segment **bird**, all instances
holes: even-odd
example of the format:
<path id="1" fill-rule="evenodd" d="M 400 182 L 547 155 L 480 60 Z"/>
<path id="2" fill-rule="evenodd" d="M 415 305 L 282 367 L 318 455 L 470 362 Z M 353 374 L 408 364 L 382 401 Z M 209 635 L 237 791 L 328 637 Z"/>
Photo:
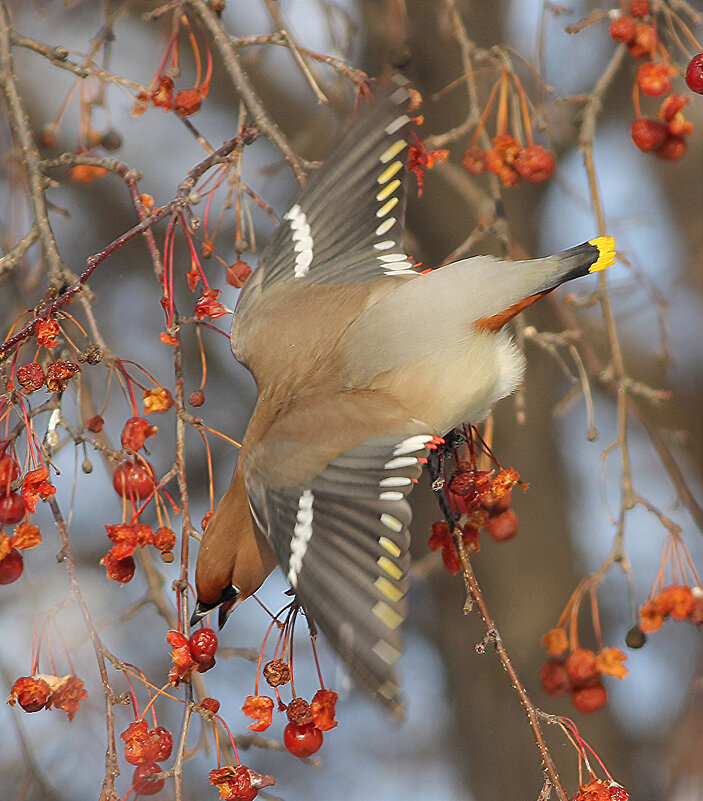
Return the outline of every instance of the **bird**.
<path id="1" fill-rule="evenodd" d="M 514 315 L 563 283 L 602 270 L 614 262 L 614 240 L 604 235 L 550 257 L 506 262 L 487 255 L 463 259 L 430 271 L 419 269 L 403 248 L 410 140 L 414 129 L 410 84 L 397 75 L 356 116 L 329 157 L 308 181 L 284 216 L 237 300 L 231 331 L 231 352 L 254 376 L 258 395 L 230 484 L 203 533 L 196 565 L 197 598 L 191 625 L 218 607 L 220 628 L 240 602 L 255 593 L 274 568 L 279 565 L 299 603 L 342 660 L 353 679 L 392 713 L 402 714 L 401 683 L 396 664 L 402 653 L 401 624 L 406 616 L 411 512 L 407 497 L 419 479 L 425 461 L 444 435 L 466 421 L 481 422 L 496 401 L 511 394 L 522 382 L 526 362 L 504 326 Z"/>

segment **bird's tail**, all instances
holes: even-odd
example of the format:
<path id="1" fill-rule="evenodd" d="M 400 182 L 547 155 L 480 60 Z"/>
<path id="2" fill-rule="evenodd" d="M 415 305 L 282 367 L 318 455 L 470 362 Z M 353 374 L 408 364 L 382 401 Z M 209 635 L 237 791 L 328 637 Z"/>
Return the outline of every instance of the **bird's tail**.
<path id="1" fill-rule="evenodd" d="M 615 241 L 613 237 L 601 236 L 561 252 L 554 257 L 561 264 L 562 268 L 553 278 L 551 285 L 543 287 L 541 291 L 553 288 L 567 281 L 600 271 L 612 265 L 615 260 Z"/>

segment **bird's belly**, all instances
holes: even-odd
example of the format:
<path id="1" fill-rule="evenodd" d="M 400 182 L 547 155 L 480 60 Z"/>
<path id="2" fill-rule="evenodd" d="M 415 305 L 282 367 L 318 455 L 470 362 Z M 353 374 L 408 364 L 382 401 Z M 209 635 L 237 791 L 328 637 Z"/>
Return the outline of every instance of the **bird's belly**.
<path id="1" fill-rule="evenodd" d="M 496 401 L 512 393 L 521 383 L 524 372 L 524 357 L 506 333 L 479 334 L 466 341 L 431 352 L 375 377 L 371 383 L 371 388 L 383 388 L 394 394 L 413 415 L 441 432 L 448 431 L 464 422 L 478 422 L 486 416 Z"/>

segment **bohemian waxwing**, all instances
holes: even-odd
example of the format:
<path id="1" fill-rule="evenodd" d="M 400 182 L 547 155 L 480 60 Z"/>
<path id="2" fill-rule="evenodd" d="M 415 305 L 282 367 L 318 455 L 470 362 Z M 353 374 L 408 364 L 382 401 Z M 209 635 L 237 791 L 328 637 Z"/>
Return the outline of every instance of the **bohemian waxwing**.
<path id="1" fill-rule="evenodd" d="M 221 626 L 235 606 L 256 591 L 278 563 L 303 607 L 345 663 L 353 678 L 394 712 L 400 711 L 398 679 L 393 665 L 401 654 L 400 625 L 405 616 L 411 510 L 407 498 L 436 439 L 465 421 L 480 422 L 496 401 L 514 392 L 523 378 L 524 358 L 502 327 L 519 311 L 564 282 L 605 268 L 614 262 L 614 240 L 602 236 L 551 257 L 509 262 L 479 255 L 421 274 L 403 250 L 408 141 L 412 129 L 407 82 L 398 76 L 350 125 L 340 144 L 302 190 L 284 218 L 239 297 L 231 330 L 232 353 L 254 375 L 259 395 L 229 487 L 204 532 L 196 566 L 197 602 L 193 623 L 218 605 Z"/>

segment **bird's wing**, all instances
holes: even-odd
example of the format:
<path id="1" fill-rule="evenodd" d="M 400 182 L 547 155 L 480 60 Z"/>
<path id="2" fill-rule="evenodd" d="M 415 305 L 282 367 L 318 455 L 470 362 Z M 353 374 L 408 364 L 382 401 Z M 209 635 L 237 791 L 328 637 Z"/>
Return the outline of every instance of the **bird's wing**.
<path id="1" fill-rule="evenodd" d="M 287 578 L 307 613 L 330 642 L 359 684 L 398 714 L 403 710 L 397 698 L 400 688 L 394 665 L 402 650 L 400 625 L 405 617 L 411 510 L 406 498 L 416 482 L 428 452 L 438 441 L 426 426 L 409 420 L 406 433 L 374 437 L 330 460 L 315 476 L 297 486 L 274 486 L 265 470 L 255 468 L 246 472 L 247 490 L 254 518 L 266 535 Z M 301 453 L 301 442 L 276 444 L 278 455 Z"/>
<path id="2" fill-rule="evenodd" d="M 338 145 L 314 174 L 284 217 L 278 229 L 262 255 L 257 270 L 262 270 L 261 292 L 277 283 L 299 281 L 316 284 L 333 284 L 361 282 L 382 276 L 415 274 L 402 248 L 406 195 L 408 148 L 407 138 L 413 123 L 407 110 L 410 97 L 405 78 L 397 75 L 367 107 L 361 109 Z M 247 292 L 246 286 L 241 296 L 243 302 Z"/>

